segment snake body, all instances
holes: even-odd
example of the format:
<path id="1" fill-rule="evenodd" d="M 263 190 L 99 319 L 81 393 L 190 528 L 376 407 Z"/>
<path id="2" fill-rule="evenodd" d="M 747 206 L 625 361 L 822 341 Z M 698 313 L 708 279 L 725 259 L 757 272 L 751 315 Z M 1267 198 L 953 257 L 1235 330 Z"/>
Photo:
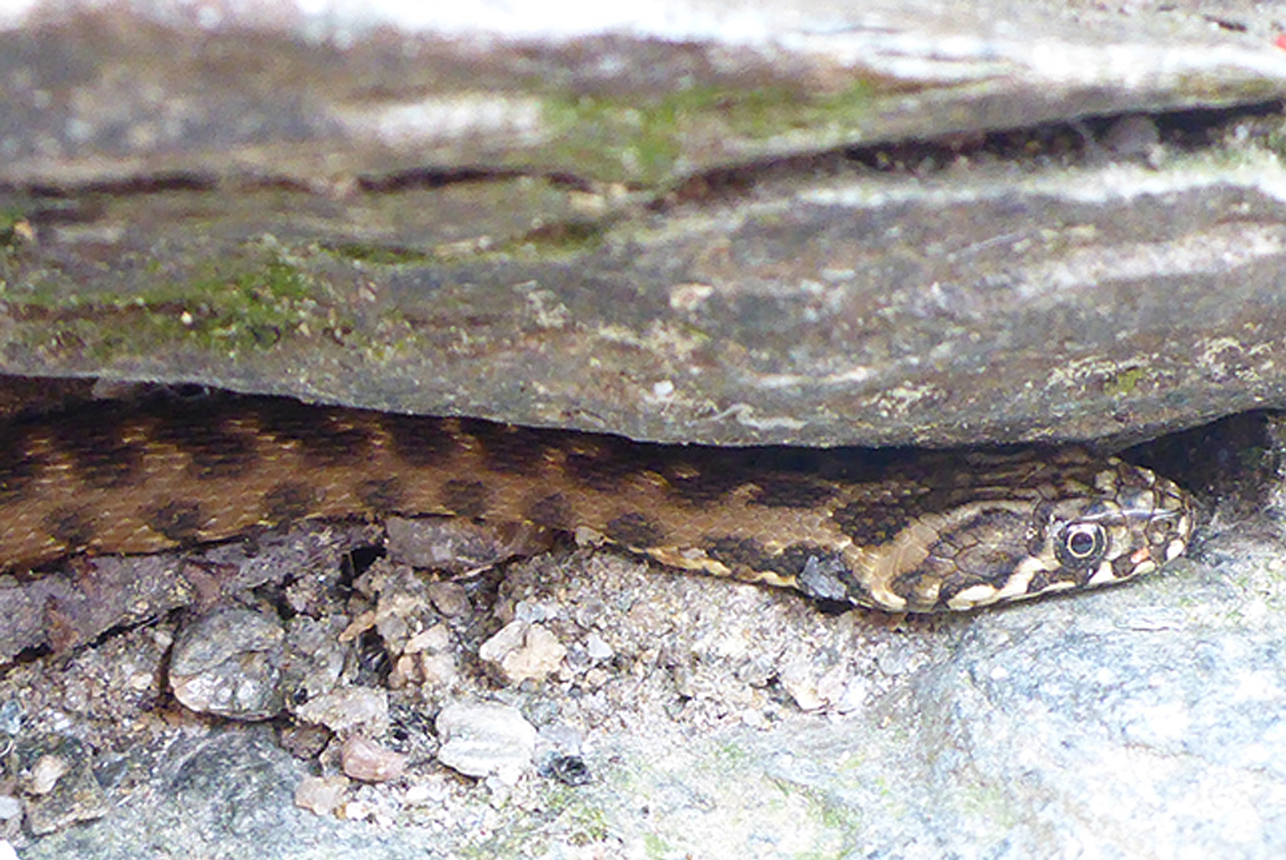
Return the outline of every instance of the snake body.
<path id="1" fill-rule="evenodd" d="M 1151 571 L 1185 551 L 1193 525 L 1192 501 L 1178 486 L 1148 470 L 1074 449 L 1002 454 L 916 455 L 771 447 L 739 449 L 642 444 L 606 435 L 520 428 L 471 419 L 410 417 L 352 409 L 310 406 L 282 399 L 211 396 L 193 400 L 161 399 L 131 406 L 105 400 L 47 416 L 16 419 L 0 428 L 0 568 L 36 567 L 71 553 L 144 553 L 235 536 L 258 524 L 322 517 L 440 514 L 574 531 L 582 528 L 674 567 L 799 589 L 810 596 L 900 612 L 956 610 L 1122 581 Z"/>

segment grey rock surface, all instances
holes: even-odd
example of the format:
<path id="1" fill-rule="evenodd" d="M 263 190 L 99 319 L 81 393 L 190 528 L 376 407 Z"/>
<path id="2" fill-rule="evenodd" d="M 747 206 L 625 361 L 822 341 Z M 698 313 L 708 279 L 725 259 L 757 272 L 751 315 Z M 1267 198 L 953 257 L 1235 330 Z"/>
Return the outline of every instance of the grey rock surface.
<path id="1" fill-rule="evenodd" d="M 1280 98 L 1286 89 L 1286 54 L 1274 45 L 1273 19 L 1257 7 L 1105 10 L 1085 5 L 998 3 L 720 3 L 694 10 L 655 0 L 583 21 L 555 3 L 538 21 L 512 10 L 465 18 L 378 21 L 384 7 L 319 19 L 272 4 L 223 9 L 195 32 L 183 21 L 121 8 L 37 7 L 0 32 L 1 75 L 10 90 L 0 148 L 0 369 L 13 373 L 202 383 L 401 411 L 462 414 L 684 442 L 944 445 L 1027 440 L 1138 439 L 1258 405 L 1286 402 L 1277 294 L 1283 244 Z"/>
<path id="2" fill-rule="evenodd" d="M 23 795 L 23 809 L 27 823 L 32 833 L 42 836 L 81 822 L 100 818 L 109 812 L 108 801 L 92 770 L 92 754 L 77 738 L 61 735 L 47 734 L 23 739 L 7 745 L 5 769 L 18 779 L 18 787 Z"/>

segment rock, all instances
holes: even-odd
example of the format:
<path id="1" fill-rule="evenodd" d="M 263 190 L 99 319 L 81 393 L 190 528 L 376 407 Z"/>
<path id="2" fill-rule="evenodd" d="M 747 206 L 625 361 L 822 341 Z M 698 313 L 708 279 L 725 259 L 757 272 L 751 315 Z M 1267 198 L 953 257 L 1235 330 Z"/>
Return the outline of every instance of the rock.
<path id="1" fill-rule="evenodd" d="M 391 517 L 386 522 L 389 558 L 394 562 L 458 574 L 477 573 L 516 555 L 529 555 L 548 547 L 548 540 L 543 531 L 533 526 L 498 527 L 494 524 L 480 524 L 459 518 L 430 517 L 414 519 Z M 445 614 L 457 614 L 438 607 Z"/>
<path id="2" fill-rule="evenodd" d="M 296 615 L 286 625 L 285 655 L 282 685 L 294 701 L 301 695 L 305 701 L 314 699 L 331 691 L 345 678 L 345 671 L 352 663 L 352 644 L 339 641 L 347 622 L 347 616 L 335 614 L 319 619 Z"/>
<path id="3" fill-rule="evenodd" d="M 525 680 L 542 680 L 557 671 L 568 651 L 549 630 L 543 626 L 522 621 L 513 621 L 496 633 L 479 648 L 478 657 L 485 662 L 508 684 L 518 684 Z"/>
<path id="4" fill-rule="evenodd" d="M 353 735 L 345 739 L 341 752 L 341 765 L 346 776 L 365 782 L 384 782 L 399 777 L 404 773 L 407 761 L 406 755 L 385 748 L 361 735 Z"/>
<path id="5" fill-rule="evenodd" d="M 446 617 L 462 617 L 468 614 L 472 607 L 469 601 L 468 594 L 464 587 L 458 583 L 447 581 L 429 583 L 428 590 L 429 596 L 435 607 Z"/>
<path id="6" fill-rule="evenodd" d="M 375 735 L 382 734 L 388 727 L 388 694 L 386 690 L 363 687 L 343 687 L 309 701 L 298 707 L 295 712 L 299 719 L 321 725 L 338 734 L 344 734 L 357 729 L 363 729 Z"/>
<path id="7" fill-rule="evenodd" d="M 349 782 L 345 776 L 316 777 L 310 775 L 301 780 L 295 790 L 294 801 L 296 806 L 319 815 L 332 815 L 344 802 Z"/>
<path id="8" fill-rule="evenodd" d="M 448 650 L 451 646 L 450 630 L 443 624 L 436 624 L 431 627 L 417 634 L 410 639 L 403 650 L 404 654 L 416 654 L 424 651 L 435 652 L 442 652 Z"/>
<path id="9" fill-rule="evenodd" d="M 582 754 L 583 736 L 578 730 L 566 725 L 558 724 L 545 727 L 539 730 L 535 755 L 538 774 L 543 777 L 555 779 L 566 785 L 574 787 L 589 784 L 594 778 Z"/>
<path id="10" fill-rule="evenodd" d="M 825 703 L 818 691 L 816 678 L 811 676 L 809 664 L 804 663 L 793 663 L 783 667 L 780 679 L 782 686 L 790 695 L 800 709 L 804 711 L 815 711 L 820 709 Z"/>
<path id="11" fill-rule="evenodd" d="M 32 795 L 45 795 L 50 793 L 64 774 L 71 768 L 72 764 L 69 760 L 61 756 L 47 754 L 40 757 L 31 768 L 30 777 L 26 786 L 26 791 Z"/>
<path id="12" fill-rule="evenodd" d="M 242 720 L 270 719 L 282 710 L 285 698 L 280 685 L 284 632 L 279 621 L 262 613 L 241 609 L 227 609 L 214 612 L 187 625 L 176 640 L 170 666 L 170 685 L 177 699 L 190 710 Z"/>
<path id="13" fill-rule="evenodd" d="M 110 807 L 107 798 L 93 773 L 91 756 L 80 740 L 60 735 L 46 735 L 17 741 L 13 748 L 25 804 L 25 820 L 32 833 L 42 835 L 55 832 L 75 823 L 96 819 L 108 814 Z"/>
<path id="14" fill-rule="evenodd" d="M 188 854 L 234 858 L 270 858 L 301 854 L 300 828 L 307 823 L 325 826 L 328 822 L 294 806 L 295 789 L 306 776 L 304 769 L 276 744 L 270 726 L 249 723 L 232 730 L 184 740 L 166 751 L 157 796 L 161 801 L 155 811 L 153 834 L 163 834 L 170 845 L 183 845 Z M 64 849 L 63 856 L 83 857 L 85 853 Z M 119 823 L 111 830 L 119 837 Z M 147 856 L 146 850 L 130 856 Z"/>
<path id="15" fill-rule="evenodd" d="M 259 535 L 253 544 L 230 542 L 171 553 L 143 556 L 103 556 L 81 559 L 87 576 L 58 572 L 20 583 L 0 577 L 0 616 L 9 620 L 0 627 L 0 665 L 25 649 L 44 648 L 70 649 L 93 641 L 107 630 L 134 625 L 174 609 L 281 580 L 291 571 L 338 567 L 341 557 L 356 547 L 369 545 L 378 540 L 379 531 L 368 524 L 345 525 L 300 523 L 292 535 L 270 533 Z M 56 609 L 58 643 L 51 642 L 51 630 L 42 607 Z"/>
<path id="16" fill-rule="evenodd" d="M 592 660 L 599 661 L 608 660 L 613 656 L 614 652 L 610 645 L 596 632 L 591 631 L 587 636 L 585 642 L 585 647 L 586 653 Z"/>
<path id="17" fill-rule="evenodd" d="M 20 801 L 14 796 L 7 794 L 0 794 L 0 822 L 8 821 L 17 817 L 22 814 L 22 809 Z"/>
<path id="18" fill-rule="evenodd" d="M 1102 143 L 1116 155 L 1128 158 L 1139 158 L 1155 164 L 1158 151 L 1161 146 L 1161 138 L 1155 122 L 1148 116 L 1135 114 L 1125 116 L 1113 122 L 1104 135 Z"/>
<path id="19" fill-rule="evenodd" d="M 1286 399 L 1286 348 L 1272 336 L 1286 321 L 1273 298 L 1286 247 L 1277 138 L 1286 65 L 1272 17 L 1249 10 L 1228 28 L 1212 27 L 1199 7 L 1125 15 L 1106 9 L 1035 11 L 1011 0 L 946 4 L 884 0 L 850 8 L 795 1 L 730 5 L 718 21 L 656 1 L 544 31 L 517 13 L 409 21 L 390 8 L 368 16 L 267 15 L 253 2 L 196 24 L 137 6 L 69 7 L 0 32 L 0 56 L 13 56 L 22 91 L 12 101 L 0 170 L 0 244 L 6 256 L 0 370 L 19 375 L 182 381 L 404 412 L 471 414 L 528 425 L 562 425 L 672 442 L 937 445 L 1146 435 Z M 218 64 L 186 64 L 172 48 L 195 28 Z M 272 207 L 245 204 L 267 186 L 282 191 Z M 289 67 L 261 69 L 264 55 L 291 55 Z M 74 77 L 43 57 L 76 56 Z M 359 67 L 362 88 L 333 85 Z M 314 38 L 317 26 L 345 34 L 340 40 Z"/>
<path id="20" fill-rule="evenodd" d="M 487 704 L 451 704 L 440 712 L 435 723 L 441 744 L 437 757 L 442 764 L 468 776 L 483 778 L 495 776 L 504 784 L 512 786 L 531 767 L 537 739 L 537 731 L 515 707 Z"/>
<path id="21" fill-rule="evenodd" d="M 407 642 L 403 655 L 396 659 L 389 680 L 390 687 L 399 689 L 410 684 L 424 684 L 432 686 L 450 685 L 458 676 L 455 649 L 450 632 L 446 625 L 438 623 L 414 636 Z"/>

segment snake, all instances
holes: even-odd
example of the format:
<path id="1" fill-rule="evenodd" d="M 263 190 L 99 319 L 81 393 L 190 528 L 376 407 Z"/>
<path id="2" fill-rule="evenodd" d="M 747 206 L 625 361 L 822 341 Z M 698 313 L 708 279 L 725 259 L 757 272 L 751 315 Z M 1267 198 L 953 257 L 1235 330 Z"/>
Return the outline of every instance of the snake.
<path id="1" fill-rule="evenodd" d="M 456 516 L 488 524 L 522 523 L 541 529 L 589 534 L 669 567 L 794 589 L 816 600 L 905 613 L 957 611 L 1123 582 L 1154 571 L 1186 552 L 1195 522 L 1193 499 L 1174 482 L 1142 467 L 1076 447 L 951 452 L 774 446 L 728 447 L 645 443 L 606 434 L 522 427 L 463 417 L 433 418 L 305 403 L 285 398 L 206 393 L 201 396 L 92 401 L 45 414 L 17 416 L 0 426 L 0 569 L 36 573 L 77 554 L 143 554 L 236 538 L 255 528 L 313 518 Z"/>

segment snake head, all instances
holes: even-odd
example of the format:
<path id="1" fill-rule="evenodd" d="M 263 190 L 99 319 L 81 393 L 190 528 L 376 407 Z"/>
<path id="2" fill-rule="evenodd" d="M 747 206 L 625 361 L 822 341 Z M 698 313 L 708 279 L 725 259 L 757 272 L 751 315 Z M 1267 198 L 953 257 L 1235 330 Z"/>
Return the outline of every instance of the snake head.
<path id="1" fill-rule="evenodd" d="M 1192 498 L 1174 483 L 1147 469 L 1111 459 L 1090 464 L 1056 464 L 1034 470 L 1004 496 L 987 487 L 968 488 L 952 504 L 922 518 L 916 527 L 903 530 L 878 559 L 869 602 L 896 611 L 925 612 L 957 611 L 1119 583 L 1154 571 L 1185 552 L 1195 523 Z"/>

